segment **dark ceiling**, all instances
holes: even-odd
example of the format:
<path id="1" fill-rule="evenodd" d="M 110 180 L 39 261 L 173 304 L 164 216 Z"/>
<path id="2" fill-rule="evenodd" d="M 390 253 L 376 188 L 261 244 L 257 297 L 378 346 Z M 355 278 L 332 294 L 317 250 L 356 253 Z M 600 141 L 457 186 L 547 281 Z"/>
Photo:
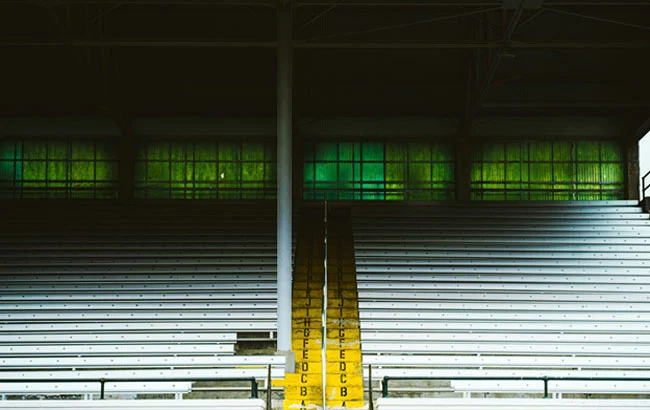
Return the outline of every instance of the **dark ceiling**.
<path id="1" fill-rule="evenodd" d="M 404 115 L 470 118 L 476 115 L 521 116 L 616 116 L 628 122 L 632 134 L 650 117 L 650 0 L 638 1 L 614 0 L 543 0 L 455 1 L 421 0 L 323 1 L 293 1 L 296 114 L 303 116 L 371 116 Z M 25 115 L 162 115 L 269 116 L 275 113 L 277 1 L 165 0 L 0 0 L 0 90 L 0 116 Z"/>

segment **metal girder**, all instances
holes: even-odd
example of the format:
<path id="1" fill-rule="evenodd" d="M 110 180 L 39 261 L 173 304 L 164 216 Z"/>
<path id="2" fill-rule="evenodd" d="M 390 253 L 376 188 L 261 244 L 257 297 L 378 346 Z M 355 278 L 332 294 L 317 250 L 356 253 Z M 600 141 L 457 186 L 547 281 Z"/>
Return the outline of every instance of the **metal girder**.
<path id="1" fill-rule="evenodd" d="M 314 1 L 304 0 L 302 1 L 294 1 L 294 8 L 339 6 L 352 7 L 413 7 L 417 8 L 424 7 L 450 8 L 471 7 L 502 7 L 504 1 L 481 1 L 461 0 L 457 1 L 415 0 L 401 2 L 394 0 L 345 1 L 344 3 L 340 0 L 322 0 Z M 277 7 L 277 1 L 271 0 L 139 0 L 56 0 L 51 3 L 57 5 L 89 4 L 98 5 L 178 5 L 189 6 L 200 5 L 259 7 L 273 8 Z M 544 1 L 544 5 L 550 7 L 579 7 L 583 6 L 594 7 L 650 7 L 650 2 L 643 0 L 622 0 L 618 1 L 606 0 L 602 1 L 594 0 L 586 1 Z M 0 0 L 0 4 L 30 4 L 24 0 Z"/>
<path id="2" fill-rule="evenodd" d="M 494 56 L 491 62 L 486 75 L 474 98 L 471 101 L 460 128 L 460 133 L 464 136 L 468 135 L 474 118 L 480 109 L 483 102 L 492 83 L 503 57 L 503 52 L 511 47 L 512 36 L 520 21 L 527 1 L 521 0 L 517 9 L 513 14 L 511 18 L 502 40 L 500 42 L 501 46 Z"/>
<path id="3" fill-rule="evenodd" d="M 0 47 L 145 47 L 214 48 L 277 48 L 277 41 L 238 41 L 203 39 L 185 39 L 181 40 L 157 39 L 122 39 L 57 41 L 26 39 L 12 39 L 8 40 L 0 40 Z M 475 49 L 494 49 L 503 47 L 503 41 L 455 41 L 423 42 L 309 42 L 297 40 L 293 42 L 295 49 L 421 49 L 425 50 L 434 49 L 448 49 L 452 50 Z M 510 41 L 508 48 L 513 49 L 581 49 L 595 50 L 610 49 L 637 49 L 641 50 L 650 48 L 650 42 L 588 42 L 566 41 Z"/>
<path id="4" fill-rule="evenodd" d="M 637 139 L 639 140 L 645 136 L 646 134 L 650 133 L 650 118 L 648 118 L 637 130 L 635 134 L 636 134 Z"/>

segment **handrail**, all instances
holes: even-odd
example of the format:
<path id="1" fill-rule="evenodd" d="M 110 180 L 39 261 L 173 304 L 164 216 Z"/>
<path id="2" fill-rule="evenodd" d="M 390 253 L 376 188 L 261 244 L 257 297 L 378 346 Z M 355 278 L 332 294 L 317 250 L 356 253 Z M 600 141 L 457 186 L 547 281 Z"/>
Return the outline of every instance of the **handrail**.
<path id="1" fill-rule="evenodd" d="M 550 381 L 650 381 L 650 378 L 594 377 L 509 377 L 493 377 L 489 376 L 481 377 L 442 377 L 428 376 L 418 377 L 400 376 L 396 377 L 384 376 L 382 380 L 382 397 L 387 398 L 388 396 L 388 380 L 422 381 L 429 380 L 481 380 L 528 381 L 535 380 L 544 382 L 544 398 L 549 398 L 548 383 Z"/>
<path id="2" fill-rule="evenodd" d="M 251 398 L 258 398 L 258 382 L 254 377 L 230 378 L 206 377 L 169 377 L 167 378 L 78 378 L 63 378 L 59 379 L 55 378 L 0 378 L 0 383 L 50 383 L 54 382 L 61 383 L 76 383 L 74 382 L 90 383 L 95 382 L 100 383 L 100 400 L 104 400 L 105 396 L 105 383 L 130 382 L 174 382 L 187 381 L 196 382 L 200 381 L 217 382 L 236 382 L 238 381 L 251 383 Z"/>
<path id="3" fill-rule="evenodd" d="M 641 179 L 642 191 L 641 191 L 643 198 L 642 198 L 645 203 L 646 207 L 646 208 L 650 206 L 648 203 L 650 199 L 650 194 L 647 193 L 648 190 L 650 190 L 650 171 L 648 171 L 648 173 L 644 175 Z M 648 182 L 646 184 L 646 180 L 647 178 Z"/>

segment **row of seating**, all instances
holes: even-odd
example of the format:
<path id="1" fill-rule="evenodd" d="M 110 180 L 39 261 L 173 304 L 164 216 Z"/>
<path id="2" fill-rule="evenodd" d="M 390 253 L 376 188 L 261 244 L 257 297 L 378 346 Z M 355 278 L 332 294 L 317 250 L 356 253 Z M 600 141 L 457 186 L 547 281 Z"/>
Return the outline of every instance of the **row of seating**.
<path id="1" fill-rule="evenodd" d="M 631 379 L 650 377 L 650 219 L 633 200 L 608 202 L 518 203 L 485 203 L 429 206 L 385 204 L 354 209 L 353 217 L 364 363 L 373 365 L 373 377 L 545 377 L 595 377 Z M 552 392 L 587 393 L 647 394 L 650 381 L 563 381 L 549 383 Z M 493 392 L 542 394 L 542 382 L 456 380 L 449 384 L 451 391 L 469 397 L 474 393 Z"/>
<path id="2" fill-rule="evenodd" d="M 273 377 L 282 377 L 284 357 L 238 354 L 243 341 L 274 341 L 276 329 L 275 229 L 273 208 L 263 204 L 238 203 L 226 205 L 212 202 L 187 203 L 161 202 L 120 203 L 116 202 L 38 202 L 2 203 L 4 216 L 0 224 L 0 367 L 0 393 L 8 395 L 33 394 L 99 394 L 101 384 L 87 380 L 109 379 L 105 386 L 106 393 L 187 393 L 192 387 L 191 378 L 267 378 L 267 365 L 273 366 Z M 35 378 L 50 381 L 34 383 Z M 63 379 L 80 382 L 61 383 Z M 175 378 L 186 378 L 182 381 L 169 381 Z"/>
<path id="3" fill-rule="evenodd" d="M 518 410 L 524 408 L 534 410 L 573 410 L 578 409 L 601 410 L 638 409 L 645 409 L 650 407 L 650 401 L 646 400 L 567 400 L 521 399 L 491 399 L 487 400 L 475 399 L 408 399 L 404 398 L 396 399 L 387 399 L 383 398 L 378 400 L 377 410 L 479 410 L 488 408 L 492 410 Z"/>

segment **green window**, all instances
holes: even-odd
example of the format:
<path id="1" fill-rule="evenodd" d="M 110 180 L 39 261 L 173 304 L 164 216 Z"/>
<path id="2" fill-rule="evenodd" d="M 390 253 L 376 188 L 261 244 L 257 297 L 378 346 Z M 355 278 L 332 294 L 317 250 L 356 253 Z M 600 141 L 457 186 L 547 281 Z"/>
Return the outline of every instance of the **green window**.
<path id="1" fill-rule="evenodd" d="M 151 140 L 143 141 L 138 148 L 137 153 L 135 176 L 135 198 L 172 199 L 270 199 L 276 196 L 276 165 L 275 142 L 245 141 L 227 141 L 211 139 L 199 140 Z"/>
<path id="2" fill-rule="evenodd" d="M 116 148 L 114 144 L 100 140 L 42 139 L 27 138 L 23 139 L 0 139 L 0 198 L 95 198 L 108 199 L 117 197 L 118 167 Z"/>
<path id="3" fill-rule="evenodd" d="M 624 199 L 623 175 L 623 159 L 620 144 L 614 141 L 519 141 L 485 143 L 473 152 L 472 163 L 472 199 L 481 200 L 607 200 Z"/>
<path id="4" fill-rule="evenodd" d="M 447 200 L 454 198 L 454 177 L 452 148 L 450 144 L 439 142 L 375 142 L 311 141 L 305 143 L 303 178 L 303 199 L 316 200 Z"/>

